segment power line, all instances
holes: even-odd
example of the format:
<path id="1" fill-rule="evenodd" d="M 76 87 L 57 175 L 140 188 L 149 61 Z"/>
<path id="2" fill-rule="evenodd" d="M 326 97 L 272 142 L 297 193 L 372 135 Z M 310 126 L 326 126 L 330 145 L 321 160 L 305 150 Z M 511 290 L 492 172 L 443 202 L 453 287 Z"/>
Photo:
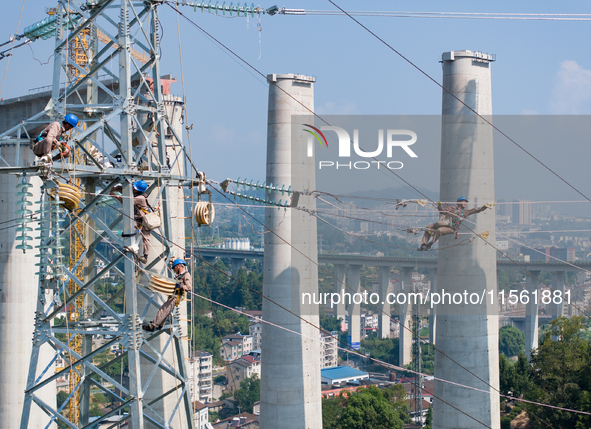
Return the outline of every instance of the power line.
<path id="1" fill-rule="evenodd" d="M 426 72 L 397 50 L 359 21 L 349 14 L 332 0 L 328 0 L 330 3 L 350 18 L 374 37 L 391 50 L 426 77 L 461 104 L 494 129 L 537 162 L 576 192 L 587 200 L 591 202 L 591 199 L 584 194 L 555 172 L 549 167 L 519 144 L 487 119 L 481 115 L 473 108 L 468 105 L 449 90 L 447 89 L 433 78 Z"/>
<path id="2" fill-rule="evenodd" d="M 197 256 L 197 257 L 201 262 L 206 264 L 253 292 L 293 315 L 303 321 L 322 332 L 326 332 L 320 328 L 314 325 L 310 322 L 298 315 L 292 312 L 288 309 L 277 303 L 271 299 L 265 296 L 260 292 L 246 285 L 233 277 L 226 272 L 220 269 L 214 265 L 204 260 L 201 256 Z M 500 395 L 505 396 L 501 394 L 499 390 L 485 381 L 450 357 L 441 351 L 436 348 L 433 344 L 430 344 L 434 350 L 438 352 L 462 368 L 494 390 Z M 316 262 L 312 261 L 311 259 L 302 253 L 291 244 L 271 230 L 268 231 L 272 233 L 287 244 L 293 249 L 301 254 L 315 264 L 320 268 L 320 265 Z M 163 236 L 159 234 L 155 233 L 158 237 L 159 236 L 162 240 L 167 241 L 174 246 L 181 248 L 179 245 L 167 239 Z M 462 411 L 450 404 L 448 404 L 458 411 L 475 420 L 480 423 L 482 423 L 471 416 Z M 127 259 L 129 257 L 120 250 L 115 248 L 113 244 L 109 242 L 117 251 L 124 255 Z M 239 209 L 243 211 L 247 214 L 252 217 L 250 213 L 246 212 L 241 208 Z M 342 284 L 350 290 L 353 290 L 344 283 Z M 188 252 L 193 256 L 196 256 L 192 251 Z M 547 404 L 535 403 L 538 405 L 544 406 Z M 408 330 L 410 329 L 400 324 L 398 324 Z M 253 217 L 254 220 L 260 223 L 257 219 Z M 475 388 L 471 388 L 474 390 L 480 390 Z M 573 412 L 578 412 L 575 410 L 570 410 Z M 552 408 L 556 408 L 558 407 L 550 406 Z M 222 193 L 215 188 L 214 188 L 218 192 Z M 141 267 L 140 270 L 145 271 Z M 441 401 L 447 404 L 444 400 Z M 344 344 L 348 347 L 350 345 Z M 222 195 L 227 198 L 223 193 Z M 456 384 L 461 386 L 460 384 L 456 383 Z M 442 399 L 435 397 L 440 400 Z M 118 211 L 115 207 L 114 209 Z M 83 219 L 82 221 L 86 223 Z M 123 215 L 126 215 L 121 212 Z M 183 248 L 185 251 L 187 250 Z M 388 315 L 391 318 L 392 317 Z"/>
<path id="3" fill-rule="evenodd" d="M 376 363 L 384 368 L 389 367 L 398 371 L 411 373 L 427 377 L 431 377 L 435 380 L 482 393 L 490 394 L 490 391 L 485 390 L 439 378 L 427 373 L 419 372 L 392 364 L 372 357 L 352 348 L 337 338 L 333 337 L 339 342 L 346 345 L 348 347 L 338 347 L 339 350 L 356 355 Z M 508 399 L 554 409 L 564 411 L 591 416 L 591 412 L 577 410 L 531 401 L 521 398 L 517 398 L 509 395 L 499 394 L 501 396 Z M 238 314 L 250 317 L 248 314 L 237 309 L 198 294 L 194 292 L 189 292 L 193 295 L 217 305 L 230 310 Z M 311 337 L 282 326 L 270 322 L 261 318 L 261 322 L 297 335 L 303 337 L 308 338 L 314 341 L 318 341 L 317 338 Z M 320 327 L 314 327 L 322 333 L 328 334 L 329 333 Z M 227 274 L 228 277 L 233 278 Z M 424 387 L 422 390 L 426 390 Z M 432 393 L 427 391 L 431 395 Z"/>
<path id="4" fill-rule="evenodd" d="M 295 9 L 282 8 L 276 13 L 280 15 L 292 15 L 303 16 L 308 15 L 315 16 L 341 16 L 345 15 L 355 16 L 378 17 L 403 18 L 434 18 L 457 19 L 474 19 L 505 20 L 525 20 L 548 21 L 591 21 L 591 14 L 548 14 L 526 13 L 489 13 L 467 12 L 430 12 L 408 11 L 352 11 L 342 12 L 331 10 L 317 10 Z"/>

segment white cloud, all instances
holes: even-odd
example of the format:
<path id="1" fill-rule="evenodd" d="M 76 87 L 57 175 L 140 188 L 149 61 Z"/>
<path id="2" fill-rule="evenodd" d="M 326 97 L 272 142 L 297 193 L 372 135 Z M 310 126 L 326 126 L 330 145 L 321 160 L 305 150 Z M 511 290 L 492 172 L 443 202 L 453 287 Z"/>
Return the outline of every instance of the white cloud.
<path id="1" fill-rule="evenodd" d="M 576 62 L 568 60 L 561 63 L 561 67 L 556 76 L 556 81 L 549 104 L 551 112 L 555 114 L 591 114 L 591 70 L 585 69 Z"/>
<path id="2" fill-rule="evenodd" d="M 322 115 L 323 114 L 342 115 L 353 114 L 357 111 L 356 106 L 353 102 L 345 101 L 338 103 L 331 101 L 327 101 L 323 105 L 315 107 L 315 113 Z"/>

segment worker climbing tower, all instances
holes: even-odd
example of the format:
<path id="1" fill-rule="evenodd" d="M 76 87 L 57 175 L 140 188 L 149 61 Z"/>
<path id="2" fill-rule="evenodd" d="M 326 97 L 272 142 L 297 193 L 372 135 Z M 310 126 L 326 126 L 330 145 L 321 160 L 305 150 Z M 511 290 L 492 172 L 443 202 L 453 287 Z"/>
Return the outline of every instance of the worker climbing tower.
<path id="1" fill-rule="evenodd" d="M 438 263 L 438 290 L 470 296 L 470 302 L 457 304 L 446 302 L 437 307 L 436 351 L 435 356 L 435 396 L 446 401 L 434 400 L 433 429 L 459 429 L 489 427 L 496 429 L 500 427 L 499 403 L 498 340 L 498 318 L 496 304 L 490 303 L 490 296 L 497 297 L 496 252 L 484 239 L 475 235 L 489 231 L 487 241 L 495 244 L 495 217 L 492 209 L 466 219 L 460 231 L 460 239 L 455 239 L 453 234 L 442 237 L 439 242 Z M 470 207 L 480 206 L 494 201 L 493 129 L 483 118 L 492 121 L 491 81 L 490 67 L 493 60 L 492 56 L 470 51 L 452 51 L 443 53 L 443 86 L 440 200 L 453 203 L 461 196 L 467 197 Z M 475 293 L 480 298 L 484 292 L 489 299 L 474 300 Z M 455 384 L 445 383 L 437 380 L 448 380 Z M 467 389 L 461 385 L 470 386 L 478 390 Z"/>
<path id="2" fill-rule="evenodd" d="M 50 17 L 24 30 L 28 38 L 55 38 L 52 96 L 45 109 L 0 135 L 2 211 L 18 228 L 1 236 L 0 278 L 2 285 L 0 340 L 3 366 L 0 382 L 2 401 L 1 427 L 56 427 L 57 421 L 69 428 L 88 427 L 91 396 L 98 390 L 114 403 L 94 424 L 128 425 L 133 428 L 193 428 L 193 418 L 185 360 L 187 352 L 185 313 L 182 303 L 162 330 L 148 334 L 141 329 L 166 298 L 159 293 L 175 282 L 168 262 L 184 255 L 184 187 L 196 185 L 203 191 L 205 183 L 186 174 L 187 165 L 201 178 L 181 145 L 182 100 L 162 93 L 169 85 L 160 77 L 161 33 L 158 11 L 161 1 L 149 0 L 138 3 L 121 0 L 74 2 L 61 0 Z M 29 150 L 30 139 L 37 136 L 49 121 L 62 121 L 66 114 L 76 114 L 81 120 L 68 145 L 69 149 L 57 154 L 52 164 L 42 163 Z M 139 263 L 143 243 L 135 229 L 132 183 L 142 179 L 149 184 L 146 194 L 160 216 L 160 226 L 151 232 L 152 247 L 146 263 Z M 55 380 L 69 377 L 71 386 L 67 398 L 58 408 L 55 398 Z M 10 383 L 7 360 L 28 367 L 21 369 L 27 380 Z M 114 277 L 110 291 L 106 292 L 106 277 Z M 109 196 L 120 185 L 118 200 Z M 11 325 L 19 320 L 25 322 L 21 328 Z M 11 340 L 14 353 L 5 346 Z M 11 305 L 23 307 L 20 314 Z"/>

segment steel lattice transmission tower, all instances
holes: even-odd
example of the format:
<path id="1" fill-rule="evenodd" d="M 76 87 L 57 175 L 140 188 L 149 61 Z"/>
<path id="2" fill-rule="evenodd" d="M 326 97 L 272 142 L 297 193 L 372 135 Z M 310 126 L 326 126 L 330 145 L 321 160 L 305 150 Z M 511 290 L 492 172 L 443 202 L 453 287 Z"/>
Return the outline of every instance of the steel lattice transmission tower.
<path id="1" fill-rule="evenodd" d="M 114 428 L 126 421 L 134 428 L 193 428 L 193 415 L 189 394 L 182 326 L 179 320 L 181 306 L 175 311 L 171 322 L 155 333 L 145 334 L 140 325 L 160 307 L 163 298 L 147 287 L 152 274 L 171 278 L 166 266 L 172 257 L 184 257 L 184 244 L 178 231 L 184 227 L 183 214 L 177 214 L 183 187 L 199 183 L 185 175 L 186 165 L 192 164 L 181 145 L 180 126 L 172 121 L 167 112 L 173 101 L 162 94 L 160 73 L 161 37 L 158 8 L 164 1 L 94 0 L 59 0 L 54 25 L 34 29 L 40 37 L 55 31 L 55 44 L 52 97 L 45 110 L 0 135 L 0 173 L 17 175 L 22 216 L 19 222 L 20 250 L 39 253 L 38 266 L 39 289 L 32 350 L 20 428 L 27 429 L 32 414 L 40 410 L 47 416 L 46 427 L 54 427 L 57 421 L 70 428 L 88 427 L 91 388 L 97 389 L 118 404 L 92 424 L 101 425 L 109 418 Z M 30 160 L 28 143 L 49 120 L 61 120 L 72 112 L 82 120 L 77 133 L 73 134 L 76 155 L 47 166 Z M 151 184 L 147 192 L 149 199 L 160 202 L 162 226 L 152 236 L 153 247 L 147 265 L 139 270 L 135 254 L 123 250 L 136 245 L 132 183 L 140 178 Z M 60 408 L 38 395 L 40 391 L 69 373 L 76 373 L 68 397 Z M 43 178 L 37 219 L 33 220 L 27 208 L 32 175 Z M 121 203 L 110 199 L 117 218 L 108 220 L 99 208 L 117 184 L 122 185 Z M 120 288 L 109 298 L 94 290 L 109 273 L 119 277 Z M 109 373 L 109 366 L 127 361 L 129 385 Z M 68 264 L 65 242 L 73 233 L 82 247 L 68 250 L 75 260 Z M 96 356 L 113 347 L 122 353 L 108 362 L 97 363 Z M 62 192 L 66 184 L 80 191 L 74 197 Z M 67 413 L 71 401 L 79 402 L 79 413 Z M 73 61 L 70 51 L 74 45 L 83 61 Z M 53 368 L 57 359 L 65 360 L 64 368 L 55 372 Z M 38 236 L 26 238 L 34 224 L 38 223 Z M 92 338 L 111 338 L 98 345 Z M 123 299 L 123 311 L 115 305 Z"/>
<path id="2" fill-rule="evenodd" d="M 414 379 L 411 386 L 411 403 L 410 409 L 411 415 L 417 423 L 421 424 L 421 428 L 423 423 L 422 394 L 422 385 L 423 379 L 421 375 L 421 353 L 420 332 L 421 328 L 420 305 L 420 299 L 412 304 L 412 335 L 413 339 L 412 348 L 412 369 L 414 372 L 413 377 Z M 416 286 L 412 287 L 416 289 Z M 416 293 L 416 290 L 412 291 Z"/>

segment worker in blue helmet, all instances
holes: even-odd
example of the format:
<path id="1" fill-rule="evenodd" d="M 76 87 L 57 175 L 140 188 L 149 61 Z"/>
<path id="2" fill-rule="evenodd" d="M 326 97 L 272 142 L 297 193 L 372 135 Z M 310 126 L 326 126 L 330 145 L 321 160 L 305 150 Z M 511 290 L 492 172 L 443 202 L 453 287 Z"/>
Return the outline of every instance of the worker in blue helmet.
<path id="1" fill-rule="evenodd" d="M 481 207 L 473 209 L 466 209 L 469 200 L 464 196 L 457 198 L 457 206 L 449 206 L 445 203 L 437 202 L 437 208 L 439 212 L 439 219 L 434 223 L 427 226 L 420 246 L 417 250 L 422 251 L 429 250 L 434 243 L 442 236 L 456 233 L 456 238 L 461 223 L 466 217 L 483 211 L 493 206 L 493 204 L 486 204 Z"/>
<path id="2" fill-rule="evenodd" d="M 149 332 L 161 329 L 175 307 L 178 307 L 179 303 L 183 300 L 186 294 L 191 291 L 192 285 L 191 276 L 187 269 L 187 265 L 184 259 L 175 259 L 172 264 L 172 268 L 175 274 L 176 286 L 174 294 L 168 297 L 167 301 L 162 305 L 153 321 L 148 324 L 143 326 L 143 329 Z"/>
<path id="3" fill-rule="evenodd" d="M 155 210 L 151 207 L 145 194 L 148 188 L 148 184 L 143 180 L 139 180 L 132 183 L 134 199 L 134 216 L 135 228 L 142 237 L 143 248 L 143 252 L 141 256 L 138 256 L 139 261 L 143 263 L 147 263 L 150 247 L 151 232 L 143 226 L 143 221 L 144 215 Z M 120 194 L 122 187 L 121 185 L 116 185 L 111 192 L 111 196 L 122 202 Z M 134 250 L 128 248 L 125 250 Z M 119 195 L 115 193 L 116 191 Z"/>
<path id="4" fill-rule="evenodd" d="M 50 163 L 52 160 L 50 153 L 55 149 L 60 149 L 62 156 L 69 156 L 70 150 L 66 144 L 67 136 L 64 134 L 76 127 L 79 121 L 77 115 L 69 114 L 65 116 L 63 122 L 56 121 L 48 125 L 36 138 L 31 141 L 31 148 L 36 155 L 41 158 L 42 162 Z"/>

